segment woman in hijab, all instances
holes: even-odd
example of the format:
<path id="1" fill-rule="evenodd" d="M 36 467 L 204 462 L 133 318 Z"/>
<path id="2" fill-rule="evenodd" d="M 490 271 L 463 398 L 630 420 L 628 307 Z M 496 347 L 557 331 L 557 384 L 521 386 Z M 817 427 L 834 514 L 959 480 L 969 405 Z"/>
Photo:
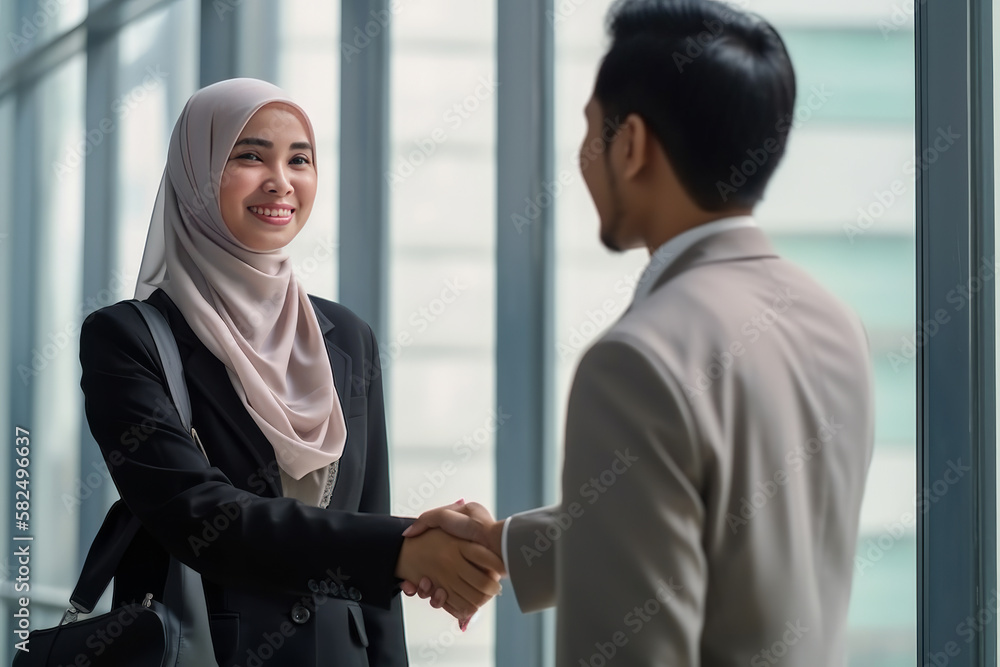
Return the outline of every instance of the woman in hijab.
<path id="1" fill-rule="evenodd" d="M 175 126 L 150 225 L 135 295 L 163 312 L 179 345 L 195 426 L 186 433 L 171 402 L 153 339 L 140 315 L 125 301 L 99 309 L 86 318 L 81 331 L 80 353 L 86 416 L 122 499 L 143 525 L 115 575 L 114 606 L 152 594 L 161 601 L 169 554 L 202 574 L 215 656 L 219 665 L 318 665 L 407 665 L 398 585 L 403 581 L 447 582 L 448 612 L 465 619 L 497 592 L 503 563 L 485 548 L 433 531 L 412 539 L 401 535 L 412 520 L 389 516 L 388 456 L 378 349 L 370 327 L 342 305 L 307 294 L 296 279 L 285 247 L 307 223 L 316 192 L 315 136 L 306 113 L 276 86 L 254 79 L 233 79 L 208 86 L 191 96 Z"/>

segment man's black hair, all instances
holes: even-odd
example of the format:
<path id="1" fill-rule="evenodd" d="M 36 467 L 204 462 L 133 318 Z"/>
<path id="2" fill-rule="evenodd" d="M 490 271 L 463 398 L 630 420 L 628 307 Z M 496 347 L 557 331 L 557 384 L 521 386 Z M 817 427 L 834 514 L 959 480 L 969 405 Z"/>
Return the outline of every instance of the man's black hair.
<path id="1" fill-rule="evenodd" d="M 663 148 L 683 187 L 701 208 L 712 211 L 751 206 L 763 197 L 765 187 L 783 155 L 792 121 L 796 93 L 795 74 L 783 41 L 771 25 L 759 17 L 712 0 L 619 0 L 608 11 L 607 28 L 612 43 L 600 66 L 593 93 L 608 123 L 621 123 L 630 113 L 640 116 Z"/>

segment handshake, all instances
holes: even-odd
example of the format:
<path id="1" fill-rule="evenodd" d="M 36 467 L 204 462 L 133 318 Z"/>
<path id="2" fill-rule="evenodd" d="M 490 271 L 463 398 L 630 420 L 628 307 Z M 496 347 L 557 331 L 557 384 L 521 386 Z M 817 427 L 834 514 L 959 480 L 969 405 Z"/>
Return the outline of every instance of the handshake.
<path id="1" fill-rule="evenodd" d="M 403 532 L 404 540 L 397 563 L 396 576 L 404 581 L 399 585 L 405 594 L 430 599 L 431 606 L 444 609 L 459 620 L 463 631 L 471 617 L 478 609 L 500 592 L 500 578 L 506 574 L 501 552 L 501 543 L 503 522 L 495 520 L 481 504 L 460 502 L 427 511 Z"/>

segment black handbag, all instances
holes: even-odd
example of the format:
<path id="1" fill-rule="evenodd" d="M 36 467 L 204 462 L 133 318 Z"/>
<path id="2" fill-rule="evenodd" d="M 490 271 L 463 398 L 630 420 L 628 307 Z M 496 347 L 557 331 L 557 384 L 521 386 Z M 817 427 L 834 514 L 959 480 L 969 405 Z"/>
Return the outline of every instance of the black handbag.
<path id="1" fill-rule="evenodd" d="M 30 631 L 25 650 L 17 650 L 12 667 L 48 667 L 79 665 L 98 667 L 218 667 L 212 645 L 203 585 L 199 574 L 171 556 L 162 601 L 154 600 L 152 593 L 147 593 L 144 600 L 121 605 L 104 614 L 78 620 L 78 614 L 91 612 L 112 579 L 121 559 L 142 525 L 121 499 L 111 507 L 89 550 L 79 580 L 70 598 L 70 606 L 57 627 Z M 128 300 L 139 310 L 151 332 L 161 360 L 169 391 L 184 426 L 201 445 L 191 425 L 191 410 L 178 349 L 168 323 L 156 308 L 142 301 Z"/>

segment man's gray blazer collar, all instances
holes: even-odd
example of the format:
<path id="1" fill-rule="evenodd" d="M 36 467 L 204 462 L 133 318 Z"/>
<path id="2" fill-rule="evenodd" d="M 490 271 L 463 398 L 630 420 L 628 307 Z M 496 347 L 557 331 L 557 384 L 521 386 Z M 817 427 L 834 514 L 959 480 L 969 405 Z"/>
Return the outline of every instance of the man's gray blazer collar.
<path id="1" fill-rule="evenodd" d="M 670 263 L 655 281 L 649 292 L 651 294 L 668 281 L 691 268 L 706 264 L 730 261 L 739 261 L 772 257 L 778 257 L 770 241 L 759 227 L 750 227 L 723 231 L 704 238 L 689 247 Z"/>

